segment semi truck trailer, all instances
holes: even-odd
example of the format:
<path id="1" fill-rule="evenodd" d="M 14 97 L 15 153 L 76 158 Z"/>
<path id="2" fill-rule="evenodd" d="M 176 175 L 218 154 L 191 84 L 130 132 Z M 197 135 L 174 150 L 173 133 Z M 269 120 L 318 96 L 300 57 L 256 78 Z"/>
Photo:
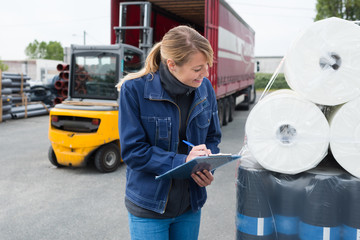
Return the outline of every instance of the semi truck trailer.
<path id="1" fill-rule="evenodd" d="M 255 31 L 223 0 L 185 0 L 181 1 L 155 0 L 149 0 L 150 6 L 142 9 L 132 1 L 111 0 L 111 44 L 118 42 L 129 44 L 147 50 L 155 43 L 161 41 L 163 35 L 170 29 L 175 26 L 183 24 L 191 26 L 208 39 L 214 51 L 214 64 L 209 73 L 209 78 L 217 95 L 220 123 L 221 125 L 225 125 L 232 120 L 233 113 L 235 109 L 236 99 L 241 103 L 242 107 L 248 109 L 250 105 L 255 99 L 255 90 L 254 86 L 255 72 L 254 48 L 255 38 Z M 146 32 L 151 32 L 151 37 L 146 40 Z M 120 10 L 120 5 L 123 5 L 122 12 Z M 136 29 L 137 26 L 143 29 Z"/>

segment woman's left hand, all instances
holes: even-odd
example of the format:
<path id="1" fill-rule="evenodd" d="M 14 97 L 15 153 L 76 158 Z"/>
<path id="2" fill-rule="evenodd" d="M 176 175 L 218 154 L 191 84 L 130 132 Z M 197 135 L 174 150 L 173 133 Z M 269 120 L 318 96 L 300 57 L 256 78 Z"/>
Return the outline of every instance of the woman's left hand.
<path id="1" fill-rule="evenodd" d="M 194 172 L 191 176 L 197 184 L 201 187 L 205 187 L 211 184 L 211 183 L 214 179 L 212 173 L 207 170 L 202 170 L 204 171 L 199 171 L 195 173 Z"/>

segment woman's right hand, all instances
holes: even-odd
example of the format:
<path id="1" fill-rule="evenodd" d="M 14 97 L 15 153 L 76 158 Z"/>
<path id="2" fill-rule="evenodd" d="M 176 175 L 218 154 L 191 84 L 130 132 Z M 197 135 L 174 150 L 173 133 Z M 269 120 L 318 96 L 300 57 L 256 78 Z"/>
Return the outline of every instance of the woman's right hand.
<path id="1" fill-rule="evenodd" d="M 210 154 L 211 154 L 211 150 L 207 148 L 205 144 L 200 144 L 202 145 L 199 145 L 192 147 L 192 149 L 189 153 L 186 159 L 186 163 L 187 162 L 197 157 L 202 156 L 206 156 Z"/>

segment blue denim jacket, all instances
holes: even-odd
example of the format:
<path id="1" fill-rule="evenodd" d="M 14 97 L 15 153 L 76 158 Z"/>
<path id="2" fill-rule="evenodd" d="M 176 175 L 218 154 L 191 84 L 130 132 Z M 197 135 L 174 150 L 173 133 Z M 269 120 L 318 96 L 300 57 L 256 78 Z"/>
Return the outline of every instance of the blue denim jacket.
<path id="1" fill-rule="evenodd" d="M 127 166 L 126 179 L 126 197 L 140 207 L 160 213 L 164 213 L 171 184 L 171 180 L 155 180 L 155 176 L 160 175 L 184 163 L 187 155 L 177 153 L 179 139 L 180 109 L 162 87 L 158 72 L 135 79 L 126 81 L 121 87 L 119 105 L 119 131 L 121 147 L 121 156 Z M 216 96 L 209 80 L 204 78 L 203 83 L 195 91 L 194 100 L 190 108 L 186 132 L 187 139 L 195 145 L 204 144 L 214 153 L 220 152 L 217 146 L 220 142 L 221 134 L 217 110 Z M 193 211 L 199 210 L 204 204 L 207 198 L 206 189 L 198 186 L 191 178 L 190 183 L 190 200 Z"/>

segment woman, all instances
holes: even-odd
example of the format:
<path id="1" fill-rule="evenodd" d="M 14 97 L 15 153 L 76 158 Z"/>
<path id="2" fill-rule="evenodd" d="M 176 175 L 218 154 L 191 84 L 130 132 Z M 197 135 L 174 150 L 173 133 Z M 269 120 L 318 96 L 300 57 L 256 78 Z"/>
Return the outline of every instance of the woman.
<path id="1" fill-rule="evenodd" d="M 200 222 L 200 211 L 206 200 L 206 186 L 210 185 L 213 180 L 212 173 L 206 170 L 192 174 L 190 179 L 155 180 L 155 177 L 196 157 L 219 152 L 218 146 L 221 136 L 220 127 L 217 112 L 216 96 L 208 78 L 208 65 L 212 66 L 213 56 L 213 51 L 208 41 L 192 28 L 185 26 L 178 26 L 166 33 L 161 42 L 157 43 L 150 52 L 146 60 L 145 67 L 137 73 L 128 74 L 117 86 L 120 90 L 119 113 L 119 129 L 122 157 L 127 166 L 127 175 L 125 203 L 129 213 L 129 226 L 132 239 L 154 239 L 158 240 L 167 239 L 193 240 L 198 238 Z M 186 140 L 196 145 L 191 148 L 182 142 Z"/>

